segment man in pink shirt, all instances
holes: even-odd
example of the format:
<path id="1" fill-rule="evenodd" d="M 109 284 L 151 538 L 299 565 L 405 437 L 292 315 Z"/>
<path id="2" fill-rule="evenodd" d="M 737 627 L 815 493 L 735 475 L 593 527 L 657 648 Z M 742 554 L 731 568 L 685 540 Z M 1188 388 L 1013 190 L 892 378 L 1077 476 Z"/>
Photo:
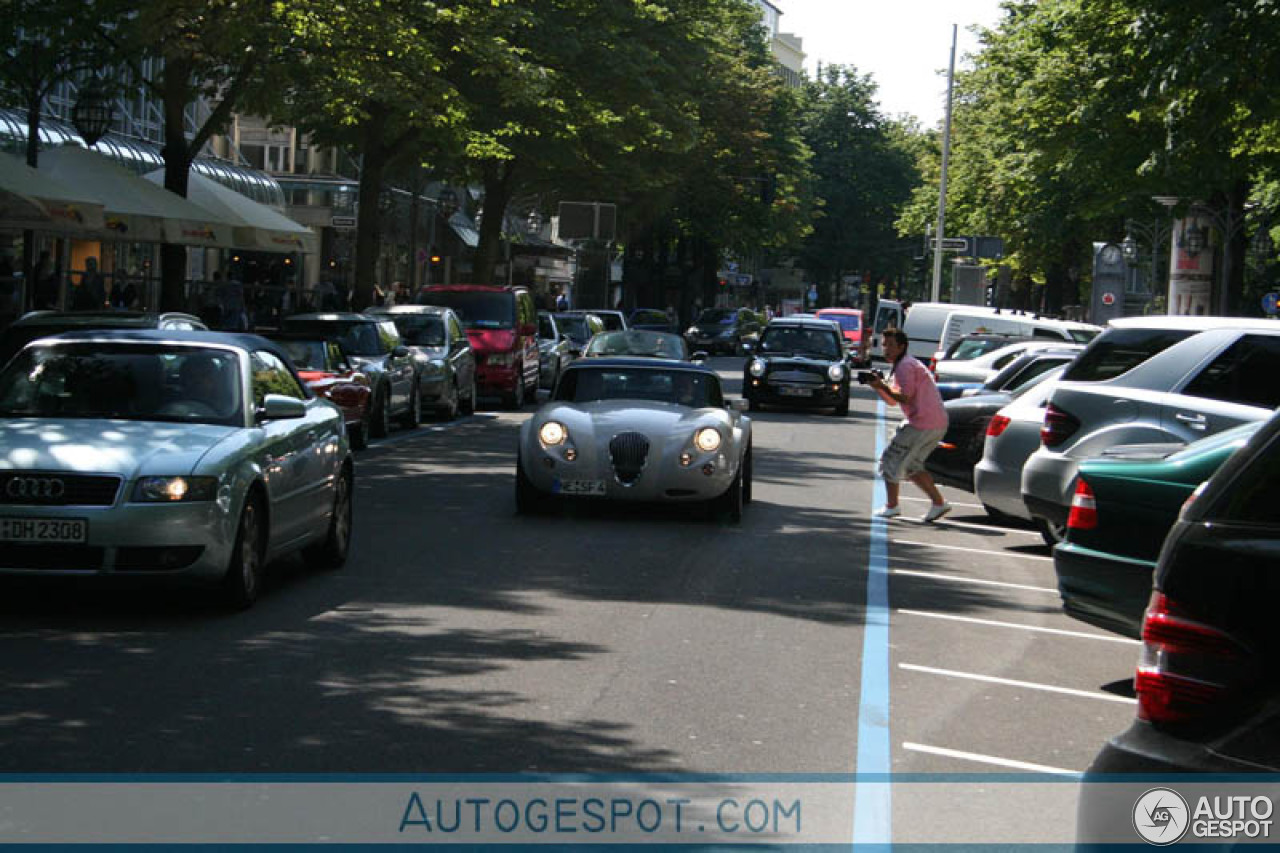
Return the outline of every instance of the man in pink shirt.
<path id="1" fill-rule="evenodd" d="M 883 334 L 884 354 L 893 367 L 887 384 L 877 377 L 868 383 L 888 405 L 901 405 L 905 417 L 880 459 L 879 470 L 885 482 L 887 497 L 886 505 L 875 511 L 875 517 L 890 519 L 902 514 L 898 506 L 901 480 L 906 478 L 922 489 L 933 503 L 922 519 L 925 522 L 933 522 L 951 510 L 924 466 L 924 461 L 947 431 L 948 417 L 940 395 L 932 376 L 923 364 L 907 353 L 909 338 L 902 330 L 888 328 Z"/>

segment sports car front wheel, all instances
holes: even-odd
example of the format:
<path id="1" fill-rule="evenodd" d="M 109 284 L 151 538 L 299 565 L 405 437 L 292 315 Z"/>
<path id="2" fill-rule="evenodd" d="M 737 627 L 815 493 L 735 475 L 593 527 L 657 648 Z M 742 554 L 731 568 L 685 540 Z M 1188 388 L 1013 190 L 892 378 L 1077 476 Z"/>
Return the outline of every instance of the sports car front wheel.
<path id="1" fill-rule="evenodd" d="M 744 502 L 744 468 L 740 468 L 727 491 L 722 495 L 712 501 L 712 510 L 714 515 L 729 523 L 738 524 L 742 518 Z"/>
<path id="2" fill-rule="evenodd" d="M 523 470 L 521 459 L 518 455 L 516 463 L 515 490 L 516 510 L 518 514 L 531 514 L 539 508 L 539 492 L 526 475 Z"/>

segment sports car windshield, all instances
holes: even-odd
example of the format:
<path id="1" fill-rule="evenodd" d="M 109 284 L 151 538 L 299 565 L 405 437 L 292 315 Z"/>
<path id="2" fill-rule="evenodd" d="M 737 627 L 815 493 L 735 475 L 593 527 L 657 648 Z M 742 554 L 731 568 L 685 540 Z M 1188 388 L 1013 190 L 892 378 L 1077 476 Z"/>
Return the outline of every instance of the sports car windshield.
<path id="1" fill-rule="evenodd" d="M 766 329 L 761 339 L 760 349 L 763 353 L 776 355 L 783 354 L 800 354 L 831 358 L 840 358 L 842 349 L 834 333 L 818 329 L 774 327 Z"/>
<path id="2" fill-rule="evenodd" d="M 565 373 L 557 387 L 555 399 L 562 402 L 587 403 L 613 400 L 648 401 L 694 408 L 720 407 L 724 405 L 718 378 L 711 374 L 686 370 L 666 370 L 643 367 L 602 367 L 598 368 L 575 368 Z"/>
<path id="3" fill-rule="evenodd" d="M 242 425 L 241 377 L 238 356 L 231 351 L 208 348 L 85 343 L 27 347 L 0 374 L 0 417 L 21 417 L 136 420 Z"/>
<path id="4" fill-rule="evenodd" d="M 686 359 L 686 347 L 682 338 L 672 334 L 642 330 L 630 330 L 618 332 L 601 333 L 593 337 L 585 353 L 589 357 L 602 357 L 621 356 L 678 359 Z"/>

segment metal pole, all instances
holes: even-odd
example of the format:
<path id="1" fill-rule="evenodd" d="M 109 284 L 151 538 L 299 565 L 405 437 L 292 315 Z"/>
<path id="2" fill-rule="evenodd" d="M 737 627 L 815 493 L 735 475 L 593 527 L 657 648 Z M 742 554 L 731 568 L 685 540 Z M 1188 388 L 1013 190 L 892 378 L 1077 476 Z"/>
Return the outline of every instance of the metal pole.
<path id="1" fill-rule="evenodd" d="M 945 233 L 946 190 L 947 190 L 952 112 L 953 84 L 958 25 L 953 24 L 953 39 L 950 56 L 941 169 L 939 199 L 936 232 L 936 238 L 931 296 L 931 301 L 936 302 L 940 300 L 943 244 Z"/>

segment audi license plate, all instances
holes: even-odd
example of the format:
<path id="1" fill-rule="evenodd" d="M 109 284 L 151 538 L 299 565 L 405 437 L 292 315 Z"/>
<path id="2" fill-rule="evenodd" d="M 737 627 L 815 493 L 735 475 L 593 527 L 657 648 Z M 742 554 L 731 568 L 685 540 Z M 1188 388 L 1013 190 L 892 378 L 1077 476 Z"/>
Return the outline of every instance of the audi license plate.
<path id="1" fill-rule="evenodd" d="M 17 543 L 66 543 L 81 544 L 87 541 L 88 523 L 86 519 L 57 519 L 0 517 L 0 542 Z"/>
<path id="2" fill-rule="evenodd" d="M 606 484 L 604 480 L 564 480 L 558 482 L 558 493 L 565 495 L 604 496 L 606 492 Z"/>
<path id="3" fill-rule="evenodd" d="M 778 389 L 780 396 L 807 397 L 811 396 L 812 390 L 804 387 L 780 386 Z"/>

